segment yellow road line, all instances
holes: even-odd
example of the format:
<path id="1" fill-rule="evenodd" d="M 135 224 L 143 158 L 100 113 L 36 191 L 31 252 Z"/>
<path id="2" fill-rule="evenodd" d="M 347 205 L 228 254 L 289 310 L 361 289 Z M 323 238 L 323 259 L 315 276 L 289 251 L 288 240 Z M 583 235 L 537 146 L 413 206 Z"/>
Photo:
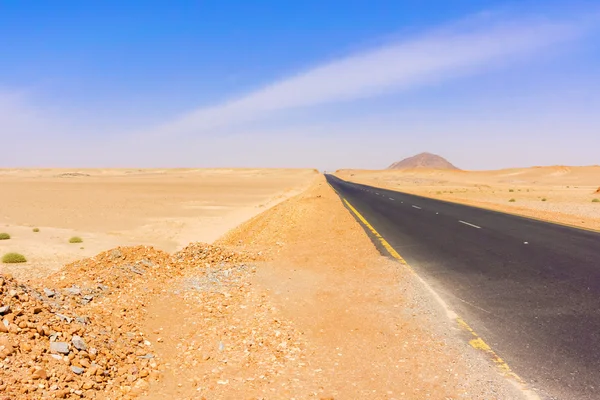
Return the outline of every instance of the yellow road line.
<path id="1" fill-rule="evenodd" d="M 515 373 L 511 369 L 508 365 L 461 317 L 456 316 L 456 322 L 462 329 L 471 334 L 474 338 L 469 341 L 469 343 L 474 349 L 485 352 L 493 361 L 499 369 L 501 373 L 514 379 L 519 383 L 524 385 L 524 381 Z M 375 229 L 358 211 L 349 201 L 342 196 L 332 186 L 334 190 L 341 198 L 347 206 L 355 215 L 369 230 L 379 241 L 392 257 L 393 257 L 408 268 L 411 273 L 416 274 L 412 268 L 404 259 Z"/>

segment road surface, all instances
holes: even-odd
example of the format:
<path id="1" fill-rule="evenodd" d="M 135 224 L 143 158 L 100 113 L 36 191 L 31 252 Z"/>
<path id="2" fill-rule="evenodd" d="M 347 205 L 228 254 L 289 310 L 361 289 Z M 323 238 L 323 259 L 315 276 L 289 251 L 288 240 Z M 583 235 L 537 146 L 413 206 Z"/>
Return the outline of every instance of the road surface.
<path id="1" fill-rule="evenodd" d="M 369 222 L 415 270 L 495 351 L 522 378 L 544 399 L 600 399 L 600 234 L 592 232 L 468 206 L 348 182 L 327 174 L 327 181 L 364 216 Z"/>

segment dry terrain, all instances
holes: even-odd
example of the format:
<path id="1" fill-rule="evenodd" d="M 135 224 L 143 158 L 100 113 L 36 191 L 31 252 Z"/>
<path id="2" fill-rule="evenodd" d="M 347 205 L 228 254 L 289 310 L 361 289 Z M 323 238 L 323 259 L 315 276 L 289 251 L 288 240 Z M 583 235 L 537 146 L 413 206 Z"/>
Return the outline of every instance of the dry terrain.
<path id="1" fill-rule="evenodd" d="M 192 243 L 173 253 L 142 245 L 120 247 L 71 263 L 59 270 L 22 268 L 22 279 L 43 275 L 26 283 L 3 273 L 0 278 L 0 399 L 96 398 L 101 399 L 430 399 L 522 399 L 518 386 L 504 378 L 489 359 L 466 344 L 470 336 L 453 323 L 406 267 L 381 255 L 323 178 L 296 170 L 275 188 L 287 189 L 293 176 L 309 188 L 256 216 L 224 235 L 213 245 Z M 268 177 L 247 177 L 230 177 L 228 191 L 243 194 L 257 189 L 240 190 L 240 185 L 269 181 Z M 141 221 L 155 217 L 147 210 L 142 218 L 131 205 L 121 229 L 135 229 L 135 215 Z M 264 192 L 251 196 L 253 206 L 273 198 Z M 96 224 L 109 230 L 112 214 Z M 189 192 L 176 199 L 186 204 L 195 196 Z M 127 199 L 134 196 L 124 187 L 120 188 Z M 57 198 L 53 204 L 69 211 Z M 106 207 L 111 203 L 102 198 L 99 203 Z M 95 213 L 103 212 L 99 205 L 93 205 Z M 29 223 L 14 217 L 16 225 Z M 174 201 L 163 187 L 162 195 Z M 148 182 L 146 192 L 156 186 Z"/>
<path id="2" fill-rule="evenodd" d="M 29 263 L 15 267 L 0 264 L 0 268 L 19 277 L 22 270 L 37 271 L 41 277 L 48 269 L 55 270 L 67 262 L 97 254 L 101 251 L 123 245 L 148 244 L 165 251 L 175 251 L 194 241 L 211 242 L 231 228 L 271 206 L 303 190 L 318 176 L 315 170 L 237 169 L 125 170 L 121 169 L 63 170 L 54 169 L 34 170 L 5 169 L 0 171 L 0 231 L 11 234 L 11 240 L 0 240 L 0 255 L 9 252 L 23 253 L 27 258 Z M 83 238 L 83 243 L 73 244 L 68 242 L 73 235 Z M 39 232 L 33 232 L 33 228 L 38 228 Z"/>
<path id="3" fill-rule="evenodd" d="M 600 230 L 600 166 L 580 167 L 553 166 L 484 171 L 420 170 L 415 169 L 398 171 L 388 170 L 383 171 L 341 170 L 335 174 L 341 178 L 359 183 L 450 201 L 463 203 L 591 229 Z"/>

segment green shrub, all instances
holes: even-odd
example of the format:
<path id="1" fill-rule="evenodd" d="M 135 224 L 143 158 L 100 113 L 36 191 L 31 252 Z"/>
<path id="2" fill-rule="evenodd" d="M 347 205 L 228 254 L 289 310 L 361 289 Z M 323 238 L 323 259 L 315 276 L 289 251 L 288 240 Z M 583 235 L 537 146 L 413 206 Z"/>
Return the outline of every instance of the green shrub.
<path id="1" fill-rule="evenodd" d="M 25 257 L 25 256 L 22 255 L 18 253 L 8 253 L 3 256 L 2 261 L 4 263 L 23 263 L 27 261 Z"/>
<path id="2" fill-rule="evenodd" d="M 511 202 L 515 202 L 517 201 L 513 198 L 512 198 L 508 201 Z"/>
<path id="3" fill-rule="evenodd" d="M 33 228 L 33 232 L 36 233 L 40 232 L 40 229 L 38 228 Z"/>
<path id="4" fill-rule="evenodd" d="M 69 243 L 82 243 L 83 241 L 81 237 L 74 236 L 69 239 Z"/>
<path id="5" fill-rule="evenodd" d="M 509 192 L 514 192 L 514 189 L 509 189 Z"/>
<path id="6" fill-rule="evenodd" d="M 600 202 L 600 199 L 596 198 L 595 198 L 591 201 L 594 203 L 596 203 Z"/>
<path id="7" fill-rule="evenodd" d="M 7 240 L 11 238 L 10 234 L 6 233 L 0 233 L 0 240 Z"/>
<path id="8" fill-rule="evenodd" d="M 542 198 L 542 199 L 540 200 L 544 202 L 548 200 L 546 198 Z"/>

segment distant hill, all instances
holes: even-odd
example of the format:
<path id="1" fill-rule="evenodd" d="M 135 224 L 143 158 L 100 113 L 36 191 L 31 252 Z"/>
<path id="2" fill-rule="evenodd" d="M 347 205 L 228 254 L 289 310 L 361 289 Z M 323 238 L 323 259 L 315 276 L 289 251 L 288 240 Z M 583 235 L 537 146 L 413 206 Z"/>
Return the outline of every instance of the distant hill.
<path id="1" fill-rule="evenodd" d="M 387 168 L 390 169 L 434 169 L 455 170 L 459 170 L 459 169 L 442 157 L 437 155 L 425 152 L 394 163 Z"/>

